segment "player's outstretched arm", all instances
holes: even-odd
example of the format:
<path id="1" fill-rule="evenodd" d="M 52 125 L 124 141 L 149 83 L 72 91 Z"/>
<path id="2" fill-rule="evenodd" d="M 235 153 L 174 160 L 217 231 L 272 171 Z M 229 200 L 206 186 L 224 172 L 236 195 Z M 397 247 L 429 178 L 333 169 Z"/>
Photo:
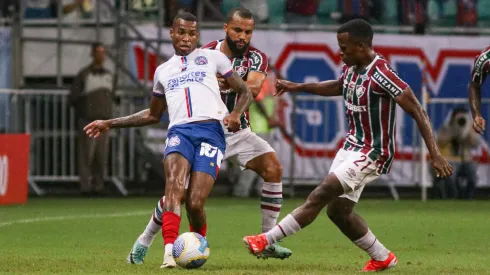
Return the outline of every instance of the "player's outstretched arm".
<path id="1" fill-rule="evenodd" d="M 239 95 L 239 99 L 236 104 L 230 115 L 226 116 L 224 120 L 225 125 L 231 130 L 234 131 L 239 130 L 240 124 L 240 118 L 243 113 L 248 109 L 253 100 L 253 96 L 250 90 L 246 84 L 240 76 L 234 71 L 230 76 L 225 79 L 227 83 L 233 91 L 234 91 Z"/>
<path id="2" fill-rule="evenodd" d="M 451 175 L 453 171 L 452 167 L 442 156 L 437 145 L 433 129 L 426 111 L 424 110 L 409 86 L 402 91 L 404 92 L 394 98 L 397 104 L 415 120 L 427 147 L 432 161 L 432 165 L 436 172 L 437 177 L 446 177 Z"/>
<path id="3" fill-rule="evenodd" d="M 139 127 L 158 123 L 163 113 L 167 108 L 165 97 L 158 97 L 152 96 L 150 106 L 150 108 L 128 116 L 116 118 L 108 120 L 97 120 L 91 123 L 84 127 L 84 130 L 89 137 L 97 137 L 106 132 L 112 128 L 118 128 Z"/>
<path id="4" fill-rule="evenodd" d="M 482 116 L 481 113 L 481 85 L 472 81 L 471 82 L 469 86 L 469 102 L 472 115 L 474 121 L 473 126 L 474 130 L 479 134 L 483 134 L 483 133 L 485 129 L 485 121 Z"/>
<path id="5" fill-rule="evenodd" d="M 332 80 L 320 82 L 310 83 L 296 83 L 282 79 L 278 79 L 276 82 L 276 91 L 275 95 L 279 96 L 286 92 L 306 92 L 322 96 L 338 96 L 342 95 L 342 83 L 338 80 Z"/>

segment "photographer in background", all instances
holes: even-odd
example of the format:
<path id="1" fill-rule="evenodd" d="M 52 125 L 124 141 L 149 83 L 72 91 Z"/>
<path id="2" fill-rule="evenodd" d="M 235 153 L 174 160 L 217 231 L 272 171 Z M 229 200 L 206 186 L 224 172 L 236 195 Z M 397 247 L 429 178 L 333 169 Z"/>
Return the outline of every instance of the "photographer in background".
<path id="1" fill-rule="evenodd" d="M 447 178 L 438 178 L 434 177 L 434 184 L 435 190 L 439 192 L 439 196 L 444 199 L 451 198 L 473 199 L 475 195 L 476 184 L 477 180 L 476 173 L 476 166 L 471 157 L 470 150 L 480 145 L 480 136 L 472 130 L 471 118 L 467 110 L 463 107 L 456 107 L 449 113 L 447 122 L 439 129 L 437 137 L 437 142 L 443 156 L 451 162 L 455 170 L 453 177 Z M 466 183 L 466 187 L 463 186 L 463 179 Z"/>

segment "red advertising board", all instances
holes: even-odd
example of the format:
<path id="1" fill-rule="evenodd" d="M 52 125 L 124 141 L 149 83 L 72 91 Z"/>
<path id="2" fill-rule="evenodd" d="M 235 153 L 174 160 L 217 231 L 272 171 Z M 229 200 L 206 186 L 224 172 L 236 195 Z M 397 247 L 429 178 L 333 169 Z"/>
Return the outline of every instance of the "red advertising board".
<path id="1" fill-rule="evenodd" d="M 26 134 L 5 134 L 0 136 L 0 205 L 7 204 L 21 204 L 27 202 L 28 188 L 28 172 L 29 162 L 30 140 L 30 136 Z"/>

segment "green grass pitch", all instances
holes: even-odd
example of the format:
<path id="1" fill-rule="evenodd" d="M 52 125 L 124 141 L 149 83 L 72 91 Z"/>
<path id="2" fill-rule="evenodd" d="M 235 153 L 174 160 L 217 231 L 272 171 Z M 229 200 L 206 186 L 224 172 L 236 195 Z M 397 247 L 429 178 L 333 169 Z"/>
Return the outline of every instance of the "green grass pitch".
<path id="1" fill-rule="evenodd" d="M 27 205 L 19 206 L 0 207 L 0 274 L 105 274 L 109 273 L 124 274 L 356 274 L 368 259 L 367 255 L 356 247 L 341 234 L 323 212 L 311 226 L 284 241 L 283 245 L 293 250 L 293 256 L 286 260 L 259 260 L 248 254 L 241 241 L 243 235 L 257 233 L 260 227 L 259 199 L 232 199 L 210 198 L 207 205 L 208 223 L 208 239 L 211 249 L 210 259 L 201 269 L 188 271 L 183 269 L 159 270 L 163 255 L 161 234 L 157 237 L 146 258 L 145 264 L 139 266 L 126 264 L 125 259 L 135 239 L 144 228 L 156 203 L 156 198 L 126 198 L 121 199 L 31 199 Z M 357 210 L 366 219 L 372 230 L 383 243 L 399 257 L 399 266 L 385 273 L 402 274 L 490 274 L 490 201 L 434 201 L 426 203 L 415 201 L 361 200 Z M 282 211 L 281 218 L 304 201 L 287 198 Z M 188 231 L 185 219 L 181 226 L 181 232 Z"/>

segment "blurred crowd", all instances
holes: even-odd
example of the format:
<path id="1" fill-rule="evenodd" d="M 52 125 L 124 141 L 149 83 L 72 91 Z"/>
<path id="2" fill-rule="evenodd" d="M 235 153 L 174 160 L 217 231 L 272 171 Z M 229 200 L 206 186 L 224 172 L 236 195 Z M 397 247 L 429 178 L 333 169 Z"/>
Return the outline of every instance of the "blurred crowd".
<path id="1" fill-rule="evenodd" d="M 205 21 L 221 21 L 228 10 L 240 5 L 253 11 L 258 21 L 262 23 L 278 24 L 282 23 L 311 24 L 332 24 L 341 23 L 353 18 L 363 18 L 374 24 L 389 25 L 404 25 L 413 26 L 415 33 L 423 34 L 428 26 L 456 26 L 485 27 L 490 24 L 490 1 L 478 0 L 165 0 L 163 6 L 167 25 L 172 17 L 181 10 L 185 10 L 195 13 L 201 13 Z M 89 18 L 93 16 L 96 7 L 101 8 L 102 20 L 110 19 L 113 15 L 104 3 L 97 5 L 96 1 L 106 2 L 120 9 L 121 0 L 21 0 L 24 1 L 25 9 L 24 15 L 25 19 L 56 18 L 60 10 L 66 16 Z M 155 19 L 158 14 L 158 0 L 126 0 L 124 8 L 133 13 L 139 13 L 147 19 Z M 5 17 L 10 15 L 13 11 L 18 10 L 19 0 L 3 0 L 0 5 L 1 14 Z M 61 1 L 62 6 L 58 11 L 57 4 Z"/>

